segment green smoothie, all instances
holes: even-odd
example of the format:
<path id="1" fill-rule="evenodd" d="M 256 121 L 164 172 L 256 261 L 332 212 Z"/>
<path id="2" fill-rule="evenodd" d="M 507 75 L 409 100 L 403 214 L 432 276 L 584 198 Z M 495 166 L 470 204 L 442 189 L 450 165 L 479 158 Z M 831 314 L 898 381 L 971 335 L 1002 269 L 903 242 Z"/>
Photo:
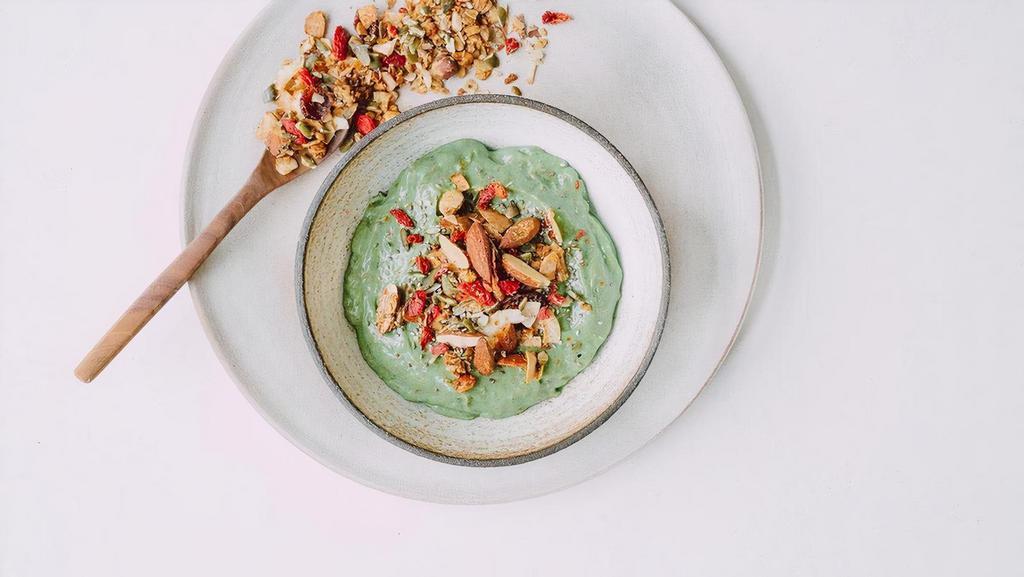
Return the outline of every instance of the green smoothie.
<path id="1" fill-rule="evenodd" d="M 349 262 L 344 279 L 343 304 L 346 318 L 355 331 L 363 358 L 388 386 L 408 401 L 424 404 L 442 415 L 465 419 L 510 417 L 556 395 L 578 374 L 588 366 L 610 333 L 621 291 L 622 273 L 613 241 L 592 208 L 582 177 L 569 164 L 537 147 L 514 147 L 492 150 L 476 140 L 458 140 L 436 149 L 407 166 L 388 190 L 373 197 L 353 235 Z M 460 268 L 461 258 L 453 258 L 450 245 L 470 257 L 486 253 L 472 251 L 472 223 L 486 227 L 494 269 L 489 278 L 475 260 L 472 267 Z M 509 230 L 495 212 L 522 230 L 531 228 L 523 220 L 541 221 L 541 229 L 527 244 L 501 249 Z M 445 220 L 438 203 L 444 193 L 465 199 L 460 209 Z M 397 287 L 398 311 L 385 310 L 386 321 L 381 326 L 381 303 Z M 527 274 L 504 267 L 512 257 L 533 267 Z M 513 348 L 496 341 L 495 330 L 516 334 Z M 481 364 L 481 346 L 494 367 L 487 375 Z M 547 286 L 531 286 L 537 270 L 547 276 Z M 486 344 L 459 347 L 477 337 Z M 560 265 L 554 274 L 544 257 Z M 534 361 L 527 370 L 522 359 Z M 586 381 L 572 386 L 587 387 Z"/>

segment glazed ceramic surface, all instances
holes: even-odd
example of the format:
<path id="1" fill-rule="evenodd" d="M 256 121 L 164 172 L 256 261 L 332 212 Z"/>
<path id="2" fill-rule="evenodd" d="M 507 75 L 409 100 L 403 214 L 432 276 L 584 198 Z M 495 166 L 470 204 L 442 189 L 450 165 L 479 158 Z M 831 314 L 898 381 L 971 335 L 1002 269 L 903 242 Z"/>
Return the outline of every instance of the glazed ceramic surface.
<path id="1" fill-rule="evenodd" d="M 745 110 L 726 70 L 698 29 L 668 1 L 640 1 L 623 11 L 619 2 L 591 0 L 525 3 L 517 6 L 535 21 L 543 10 L 566 10 L 576 19 L 552 30 L 547 55 L 533 86 L 523 84 L 524 95 L 571 112 L 616 144 L 646 184 L 663 218 L 672 261 L 670 305 L 660 346 L 640 386 L 606 422 L 578 442 L 544 458 L 508 467 L 462 467 L 419 456 L 383 439 L 360 420 L 326 383 L 305 341 L 294 282 L 295 255 L 307 212 L 331 166 L 324 166 L 269 196 L 235 228 L 190 284 L 192 296 L 212 344 L 245 396 L 286 438 L 331 469 L 367 485 L 412 498 L 455 503 L 502 502 L 550 492 L 594 476 L 636 451 L 679 416 L 716 372 L 731 347 L 746 310 L 760 258 L 761 196 L 756 151 Z M 327 6 L 311 0 L 282 0 L 268 5 L 228 53 L 199 112 L 187 157 L 183 205 L 183 237 L 190 240 L 245 180 L 262 151 L 252 132 L 264 108 L 260 95 L 282 59 L 294 53 L 307 12 L 324 8 L 341 20 L 349 20 L 357 2 L 337 2 Z M 513 61 L 482 88 L 507 93 L 500 77 L 511 71 L 526 76 L 527 65 Z M 424 99 L 402 97 L 403 110 L 422 103 Z M 545 134 L 537 133 L 532 143 L 546 148 Z M 593 42 L 594 38 L 617 38 L 615 43 Z M 637 54 L 667 55 L 639 60 Z"/>
<path id="2" fill-rule="evenodd" d="M 668 303 L 668 256 L 664 233 L 647 191 L 628 163 L 609 142 L 577 119 L 549 106 L 512 96 L 480 95 L 445 99 L 410 110 L 362 140 L 330 174 L 313 203 L 297 257 L 298 311 L 309 331 L 308 342 L 334 389 L 389 440 L 424 456 L 462 465 L 512 465 L 553 453 L 579 439 L 609 417 L 624 402 L 642 376 L 656 348 Z M 464 138 L 477 139 L 492 148 L 532 144 L 542 134 L 545 151 L 566 161 L 580 173 L 589 190 L 591 203 L 615 241 L 623 271 L 622 292 L 611 334 L 593 362 L 557 395 L 516 416 L 500 419 L 457 420 L 406 401 L 383 383 L 362 358 L 354 331 L 344 319 L 342 307 L 342 280 L 350 255 L 350 239 L 371 196 L 390 187 L 401 171 L 423 155 L 447 143 Z"/>

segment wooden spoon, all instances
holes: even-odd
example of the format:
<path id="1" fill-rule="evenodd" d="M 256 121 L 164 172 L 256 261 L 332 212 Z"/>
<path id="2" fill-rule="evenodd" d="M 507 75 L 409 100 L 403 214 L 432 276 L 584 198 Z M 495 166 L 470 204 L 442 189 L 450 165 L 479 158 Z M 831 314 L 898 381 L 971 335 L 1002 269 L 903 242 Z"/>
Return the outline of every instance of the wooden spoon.
<path id="1" fill-rule="evenodd" d="M 241 219 L 261 200 L 271 192 L 310 170 L 302 166 L 286 175 L 281 175 L 275 168 L 275 158 L 265 150 L 263 156 L 241 189 L 231 200 L 142 293 L 88 353 L 74 371 L 76 377 L 86 383 L 91 382 L 184 284 L 188 281 L 218 245 Z M 332 140 L 331 153 L 348 134 L 339 132 Z"/>

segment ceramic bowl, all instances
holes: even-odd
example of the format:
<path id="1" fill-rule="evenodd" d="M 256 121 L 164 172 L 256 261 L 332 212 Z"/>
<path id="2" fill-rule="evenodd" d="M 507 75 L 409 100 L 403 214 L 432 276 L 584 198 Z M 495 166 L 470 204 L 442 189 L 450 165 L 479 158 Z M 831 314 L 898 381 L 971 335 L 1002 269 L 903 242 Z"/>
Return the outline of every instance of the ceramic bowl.
<path id="1" fill-rule="evenodd" d="M 443 99 L 403 112 L 358 142 L 328 175 L 309 209 L 299 247 L 296 274 L 300 314 L 310 349 L 330 387 L 365 423 L 394 444 L 426 457 L 459 465 L 491 466 L 521 463 L 550 454 L 577 441 L 608 419 L 638 385 L 658 345 L 667 309 L 670 281 L 666 238 L 659 215 L 641 179 L 614 146 L 584 122 L 560 110 L 532 100 L 504 95 L 474 95 Z M 342 307 L 343 281 L 353 232 L 372 194 L 387 189 L 407 165 L 441 145 L 463 138 L 474 138 L 493 148 L 517 145 L 536 145 L 565 160 L 583 176 L 596 211 L 616 243 L 623 272 L 622 294 L 611 333 L 592 363 L 563 389 L 561 394 L 510 418 L 462 420 L 441 416 L 422 405 L 405 401 L 378 377 L 362 358 L 354 332 L 345 319 Z"/>

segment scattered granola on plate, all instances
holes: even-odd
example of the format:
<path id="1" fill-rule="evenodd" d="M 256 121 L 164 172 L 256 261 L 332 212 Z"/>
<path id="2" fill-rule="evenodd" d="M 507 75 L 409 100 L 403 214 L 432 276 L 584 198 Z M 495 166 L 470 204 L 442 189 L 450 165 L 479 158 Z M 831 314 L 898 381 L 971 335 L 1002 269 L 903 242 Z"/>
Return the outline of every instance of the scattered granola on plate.
<path id="1" fill-rule="evenodd" d="M 358 8 L 350 25 L 329 26 L 327 14 L 319 10 L 308 15 L 304 24 L 305 38 L 300 45 L 300 57 L 284 61 L 273 83 L 266 88 L 263 98 L 275 108 L 264 114 L 256 133 L 273 156 L 279 173 L 288 174 L 301 165 L 312 169 L 327 155 L 329 143 L 336 134 L 348 135 L 347 146 L 398 113 L 399 88 L 405 86 L 417 93 L 450 93 L 445 83 L 454 78 L 468 78 L 457 94 L 478 93 L 480 81 L 487 80 L 500 63 L 499 53 L 508 57 L 522 49 L 531 65 L 527 83 L 533 84 L 547 44 L 547 29 L 527 24 L 521 14 L 510 19 L 507 7 L 490 0 L 407 0 L 395 9 L 393 0 L 384 11 L 371 4 Z M 571 18 L 564 13 L 544 12 L 543 23 L 558 24 Z M 519 76 L 508 74 L 505 84 L 511 84 Z M 514 85 L 509 88 L 513 94 L 522 95 L 521 89 Z"/>

